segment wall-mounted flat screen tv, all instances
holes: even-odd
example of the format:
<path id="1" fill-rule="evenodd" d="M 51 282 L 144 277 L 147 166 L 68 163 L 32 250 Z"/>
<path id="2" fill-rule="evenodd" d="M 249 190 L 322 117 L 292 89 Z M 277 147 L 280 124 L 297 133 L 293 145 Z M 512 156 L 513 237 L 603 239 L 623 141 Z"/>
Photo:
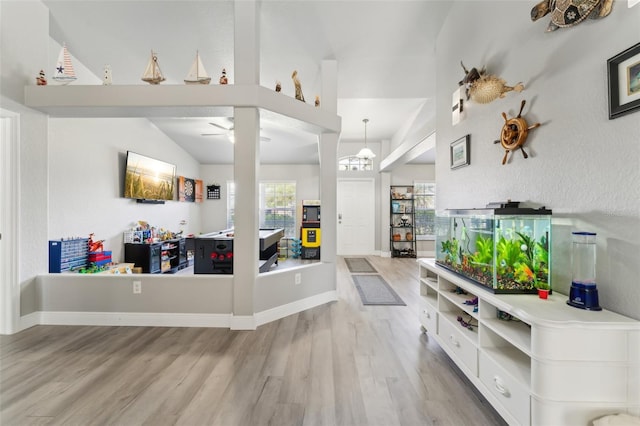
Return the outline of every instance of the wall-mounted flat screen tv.
<path id="1" fill-rule="evenodd" d="M 140 200 L 174 200 L 174 187 L 176 179 L 176 166 L 172 164 L 155 159 L 129 151 L 128 150 L 126 160 L 124 197 Z"/>

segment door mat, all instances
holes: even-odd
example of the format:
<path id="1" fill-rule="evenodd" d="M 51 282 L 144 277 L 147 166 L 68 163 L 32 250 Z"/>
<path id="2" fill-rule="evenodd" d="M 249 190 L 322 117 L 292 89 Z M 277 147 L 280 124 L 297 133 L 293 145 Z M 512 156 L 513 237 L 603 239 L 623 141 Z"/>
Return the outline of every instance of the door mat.
<path id="1" fill-rule="evenodd" d="M 363 258 L 345 258 L 346 265 L 351 273 L 377 273 L 376 269 L 369 263 L 367 259 Z"/>
<path id="2" fill-rule="evenodd" d="M 380 275 L 352 275 L 354 283 L 364 305 L 396 305 L 407 306 L 403 301 L 391 287 Z"/>

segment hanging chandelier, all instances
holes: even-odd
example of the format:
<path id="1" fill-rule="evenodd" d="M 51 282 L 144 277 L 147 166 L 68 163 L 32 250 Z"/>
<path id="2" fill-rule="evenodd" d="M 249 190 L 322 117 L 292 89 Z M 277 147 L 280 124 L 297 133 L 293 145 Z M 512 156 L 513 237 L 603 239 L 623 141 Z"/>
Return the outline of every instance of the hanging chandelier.
<path id="1" fill-rule="evenodd" d="M 376 156 L 372 150 L 367 147 L 367 132 L 366 134 L 367 124 L 369 120 L 368 118 L 363 119 L 363 120 L 365 127 L 365 131 L 364 136 L 365 146 L 360 150 L 356 156 L 359 158 L 367 159 L 371 159 L 375 157 Z"/>

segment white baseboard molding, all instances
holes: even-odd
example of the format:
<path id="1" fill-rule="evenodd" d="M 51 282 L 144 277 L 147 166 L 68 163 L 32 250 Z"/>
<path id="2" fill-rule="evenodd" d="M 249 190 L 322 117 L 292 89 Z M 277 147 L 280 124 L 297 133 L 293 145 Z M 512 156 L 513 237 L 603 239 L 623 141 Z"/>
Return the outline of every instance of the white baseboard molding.
<path id="1" fill-rule="evenodd" d="M 39 313 L 40 319 L 39 324 L 46 325 L 84 325 L 107 326 L 145 326 L 168 327 L 205 327 L 230 328 L 232 314 L 201 314 L 179 313 L 142 313 L 120 312 L 58 312 L 44 311 Z"/>
<path id="2" fill-rule="evenodd" d="M 232 314 L 230 318 L 230 326 L 229 326 L 231 330 L 255 330 L 257 327 L 256 320 L 254 315 L 234 315 Z"/>
<path id="3" fill-rule="evenodd" d="M 338 300 L 337 291 L 333 290 L 316 295 L 267 310 L 259 312 L 255 314 L 255 320 L 257 326 L 278 320 L 287 316 L 301 312 L 315 307 L 320 305 Z"/>
<path id="4" fill-rule="evenodd" d="M 251 315 L 215 314 L 165 313 L 106 312 L 74 312 L 40 311 L 21 317 L 20 331 L 37 325 L 67 325 L 90 326 L 139 326 L 162 327 L 200 327 L 229 328 L 233 330 L 254 330 L 259 326 L 326 303 L 338 300 L 336 290 L 327 292 L 296 301 Z"/>
<path id="5" fill-rule="evenodd" d="M 20 317 L 19 329 L 18 332 L 32 327 L 41 324 L 41 312 L 34 312 Z"/>

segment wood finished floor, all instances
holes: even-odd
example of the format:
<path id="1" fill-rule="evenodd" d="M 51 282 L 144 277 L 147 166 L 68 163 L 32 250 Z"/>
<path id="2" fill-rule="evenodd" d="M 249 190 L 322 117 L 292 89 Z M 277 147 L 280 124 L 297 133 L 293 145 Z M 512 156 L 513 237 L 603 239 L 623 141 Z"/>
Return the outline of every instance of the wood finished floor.
<path id="1" fill-rule="evenodd" d="M 197 328 L 63 326 L 37 326 L 11 336 L 0 336 L 0 425 L 63 425 L 341 425 L 503 425 L 503 421 L 453 364 L 434 340 L 421 333 L 418 321 L 417 266 L 414 259 L 393 259 L 368 256 L 368 260 L 395 289 L 408 306 L 363 306 L 342 257 L 337 262 L 339 300 L 262 326 L 255 331 Z"/>

